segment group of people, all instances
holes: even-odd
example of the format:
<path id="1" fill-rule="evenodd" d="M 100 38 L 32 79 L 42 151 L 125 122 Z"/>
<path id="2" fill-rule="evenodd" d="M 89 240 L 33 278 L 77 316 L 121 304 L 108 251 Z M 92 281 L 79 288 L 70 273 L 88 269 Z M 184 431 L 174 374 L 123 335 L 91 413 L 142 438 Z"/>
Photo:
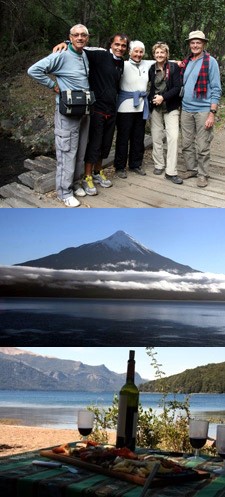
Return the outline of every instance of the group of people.
<path id="1" fill-rule="evenodd" d="M 197 186 L 202 187 L 207 186 L 210 156 L 210 145 L 213 135 L 213 127 L 218 104 L 221 94 L 219 67 L 215 59 L 209 55 L 205 49 L 207 39 L 202 31 L 190 32 L 188 39 L 191 55 L 181 63 L 169 61 L 169 46 L 163 42 L 157 42 L 153 47 L 153 60 L 144 60 L 145 48 L 143 43 L 137 40 L 129 42 L 126 34 L 117 33 L 110 39 L 109 50 L 87 47 L 89 36 L 88 29 L 80 23 L 71 28 L 69 44 L 63 43 L 56 46 L 53 53 L 31 66 L 28 70 L 29 75 L 56 92 L 55 131 L 55 139 L 57 163 L 56 180 L 57 197 L 68 207 L 77 207 L 80 203 L 77 197 L 97 194 L 96 183 L 106 188 L 112 186 L 112 182 L 105 176 L 102 164 L 103 159 L 108 157 L 112 144 L 115 128 L 117 128 L 114 165 L 118 176 L 125 179 L 127 175 L 127 161 L 129 170 L 141 175 L 146 174 L 142 164 L 144 153 L 144 140 L 146 120 L 150 117 L 153 148 L 154 174 L 161 174 L 165 169 L 165 178 L 176 184 L 182 184 L 184 179 L 197 175 Z M 90 113 L 82 116 L 63 116 L 59 110 L 59 92 L 69 90 L 91 89 L 95 95 L 95 100 Z M 177 167 L 180 108 L 181 107 L 182 148 L 186 169 L 181 178 L 177 173 Z M 167 147 L 166 162 L 164 158 L 164 127 L 166 135 Z M 129 47 L 129 59 L 125 62 L 123 58 Z M 55 82 L 49 75 L 57 76 Z"/>

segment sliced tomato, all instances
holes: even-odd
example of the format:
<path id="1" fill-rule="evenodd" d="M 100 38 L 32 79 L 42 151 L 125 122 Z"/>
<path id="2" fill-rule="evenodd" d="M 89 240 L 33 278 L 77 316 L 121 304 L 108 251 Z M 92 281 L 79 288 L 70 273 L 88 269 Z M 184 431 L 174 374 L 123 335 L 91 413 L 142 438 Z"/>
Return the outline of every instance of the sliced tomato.
<path id="1" fill-rule="evenodd" d="M 113 448 L 109 450 L 116 456 L 123 457 L 127 459 L 136 459 L 138 458 L 137 454 L 136 454 L 132 451 L 126 447 L 122 447 L 124 448 Z"/>
<path id="2" fill-rule="evenodd" d="M 99 445 L 99 443 L 94 441 L 89 440 L 91 441 L 89 441 L 88 439 L 87 444 L 87 448 L 90 446 L 94 446 L 94 447 Z"/>

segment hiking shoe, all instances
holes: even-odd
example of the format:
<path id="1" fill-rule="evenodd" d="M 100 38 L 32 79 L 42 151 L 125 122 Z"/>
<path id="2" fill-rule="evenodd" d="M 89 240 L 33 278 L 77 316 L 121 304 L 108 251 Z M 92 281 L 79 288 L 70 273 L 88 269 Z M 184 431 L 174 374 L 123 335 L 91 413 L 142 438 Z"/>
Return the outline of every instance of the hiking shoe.
<path id="1" fill-rule="evenodd" d="M 141 167 L 137 167 L 137 168 L 130 169 L 133 171 L 137 174 L 142 175 L 142 176 L 146 175 L 146 173 Z"/>
<path id="2" fill-rule="evenodd" d="M 100 184 L 101 187 L 107 188 L 112 186 L 112 182 L 108 179 L 106 177 L 103 170 L 100 170 L 97 174 L 93 174 L 93 178 L 94 182 Z"/>
<path id="3" fill-rule="evenodd" d="M 208 183 L 207 177 L 203 176 L 199 176 L 197 179 L 197 187 L 205 187 L 209 184 Z"/>
<path id="4" fill-rule="evenodd" d="M 64 203 L 66 207 L 77 207 L 81 204 L 80 203 L 74 196 L 71 196 L 65 199 L 62 199 L 58 197 L 58 201 L 59 200 Z"/>
<path id="5" fill-rule="evenodd" d="M 184 179 L 188 179 L 192 177 L 196 177 L 197 175 L 197 171 L 195 170 L 187 170 L 186 172 L 182 172 L 181 175 L 182 178 Z"/>
<path id="6" fill-rule="evenodd" d="M 161 175 L 163 171 L 163 167 L 162 169 L 158 168 L 154 168 L 153 173 L 153 174 L 157 175 Z"/>
<path id="7" fill-rule="evenodd" d="M 74 189 L 74 194 L 79 197 L 82 197 L 86 196 L 86 193 L 82 187 L 78 187 Z"/>
<path id="8" fill-rule="evenodd" d="M 179 176 L 175 175 L 169 175 L 165 173 L 165 177 L 168 181 L 169 180 L 175 184 L 182 184 L 183 182 L 183 181 Z"/>
<path id="9" fill-rule="evenodd" d="M 82 181 L 82 185 L 84 190 L 87 195 L 97 195 L 97 190 L 95 186 L 94 185 L 92 176 L 86 176 Z"/>
<path id="10" fill-rule="evenodd" d="M 117 170 L 116 173 L 119 178 L 123 178 L 123 179 L 127 178 L 127 174 L 125 170 L 121 169 L 123 170 Z"/>

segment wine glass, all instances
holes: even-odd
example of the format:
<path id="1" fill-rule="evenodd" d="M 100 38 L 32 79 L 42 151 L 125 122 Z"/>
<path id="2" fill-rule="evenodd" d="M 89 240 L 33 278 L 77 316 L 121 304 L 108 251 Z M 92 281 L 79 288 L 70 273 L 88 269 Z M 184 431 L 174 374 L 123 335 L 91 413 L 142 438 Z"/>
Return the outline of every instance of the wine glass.
<path id="1" fill-rule="evenodd" d="M 78 429 L 79 433 L 83 436 L 83 441 L 85 441 L 86 440 L 88 435 L 92 432 L 94 420 L 94 413 L 86 409 L 83 409 L 78 411 L 78 422 L 77 420 Z"/>
<path id="2" fill-rule="evenodd" d="M 195 452 L 193 457 L 188 458 L 188 461 L 192 461 L 197 464 L 202 462 L 205 460 L 199 456 L 199 449 L 201 449 L 205 444 L 208 437 L 208 431 L 209 423 L 207 420 L 191 419 L 190 418 L 189 425 L 189 438 L 191 446 L 195 449 Z"/>
<path id="3" fill-rule="evenodd" d="M 215 470 L 215 472 L 221 474 L 225 474 L 225 426 L 224 424 L 222 425 L 217 425 L 216 442 L 216 448 L 219 455 L 223 460 L 223 467 L 220 468 Z"/>

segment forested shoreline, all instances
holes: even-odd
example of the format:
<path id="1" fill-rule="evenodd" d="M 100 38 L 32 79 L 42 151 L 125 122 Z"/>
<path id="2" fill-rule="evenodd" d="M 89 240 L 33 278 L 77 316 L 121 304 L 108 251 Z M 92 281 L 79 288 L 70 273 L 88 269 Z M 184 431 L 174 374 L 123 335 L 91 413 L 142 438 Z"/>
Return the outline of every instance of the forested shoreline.
<path id="1" fill-rule="evenodd" d="M 218 364 L 210 364 L 192 369 L 188 369 L 181 373 L 167 377 L 147 382 L 143 384 L 139 385 L 139 391 L 148 393 L 164 391 L 164 389 L 169 392 L 176 392 L 188 394 L 191 393 L 225 393 L 225 362 Z M 213 348 L 212 350 L 212 356 L 213 354 Z"/>

